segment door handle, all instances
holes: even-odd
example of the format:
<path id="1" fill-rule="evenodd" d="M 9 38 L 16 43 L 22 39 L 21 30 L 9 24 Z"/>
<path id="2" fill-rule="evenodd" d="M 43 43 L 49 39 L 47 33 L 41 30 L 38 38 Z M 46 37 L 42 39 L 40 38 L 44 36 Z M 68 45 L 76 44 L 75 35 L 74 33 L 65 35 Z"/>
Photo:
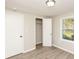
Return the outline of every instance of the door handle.
<path id="1" fill-rule="evenodd" d="M 20 36 L 21 39 L 23 36 Z"/>

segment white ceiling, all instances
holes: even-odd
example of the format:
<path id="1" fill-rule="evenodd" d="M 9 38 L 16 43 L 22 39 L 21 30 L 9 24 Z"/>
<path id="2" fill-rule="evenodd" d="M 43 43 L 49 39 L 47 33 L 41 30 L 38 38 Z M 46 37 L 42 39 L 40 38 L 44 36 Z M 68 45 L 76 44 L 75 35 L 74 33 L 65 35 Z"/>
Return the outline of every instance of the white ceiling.
<path id="1" fill-rule="evenodd" d="M 64 13 L 69 12 L 74 10 L 74 0 L 55 0 L 56 2 L 55 6 L 53 7 L 47 7 L 45 3 L 45 1 L 48 1 L 46 0 L 5 0 L 5 2 L 6 8 L 10 8 L 11 9 L 16 8 L 16 10 L 25 12 L 34 14 L 44 16 L 53 16 L 58 15 Z"/>

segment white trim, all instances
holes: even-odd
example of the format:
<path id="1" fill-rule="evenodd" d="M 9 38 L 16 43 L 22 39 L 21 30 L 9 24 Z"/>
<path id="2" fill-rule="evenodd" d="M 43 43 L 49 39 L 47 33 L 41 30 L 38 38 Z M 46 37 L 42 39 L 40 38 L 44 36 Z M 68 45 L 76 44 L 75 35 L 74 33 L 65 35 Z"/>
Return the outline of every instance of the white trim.
<path id="1" fill-rule="evenodd" d="M 37 48 L 35 48 L 34 46 L 34 48 L 24 51 L 21 53 L 26 53 L 31 51 Z"/>
<path id="2" fill-rule="evenodd" d="M 62 41 L 70 43 L 73 43 L 74 45 L 74 41 L 71 41 L 66 39 L 62 39 Z"/>
<path id="3" fill-rule="evenodd" d="M 74 54 L 74 52 L 61 47 L 54 44 L 53 45 L 53 46 L 63 50 L 72 54 Z"/>
<path id="4" fill-rule="evenodd" d="M 35 48 L 34 46 L 34 48 L 24 51 L 21 52 L 13 55 L 8 56 L 4 57 L 7 58 L 17 55 L 22 53 L 26 53 L 31 51 L 37 48 Z"/>
<path id="5" fill-rule="evenodd" d="M 67 40 L 62 38 L 62 32 L 63 34 L 62 29 L 62 24 L 63 26 L 62 22 L 63 24 L 62 20 L 68 18 L 75 18 L 72 16 L 66 16 L 68 17 L 64 17 L 60 18 L 60 38 L 61 40 L 73 43 L 74 41 Z"/>

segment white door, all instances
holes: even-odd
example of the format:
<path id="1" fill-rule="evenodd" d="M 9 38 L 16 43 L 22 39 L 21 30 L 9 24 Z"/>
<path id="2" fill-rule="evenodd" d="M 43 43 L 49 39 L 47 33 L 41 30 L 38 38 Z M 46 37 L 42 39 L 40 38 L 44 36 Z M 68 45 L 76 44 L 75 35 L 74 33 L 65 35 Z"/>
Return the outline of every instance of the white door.
<path id="1" fill-rule="evenodd" d="M 52 19 L 43 19 L 43 46 L 52 46 Z"/>
<path id="2" fill-rule="evenodd" d="M 23 49 L 23 36 L 22 38 L 23 34 L 23 30 L 24 26 L 23 28 L 24 20 L 24 16 L 22 14 L 12 11 L 6 11 L 6 16 L 5 14 L 6 19 L 5 17 L 6 21 L 6 58 L 17 54 L 22 53 Z"/>

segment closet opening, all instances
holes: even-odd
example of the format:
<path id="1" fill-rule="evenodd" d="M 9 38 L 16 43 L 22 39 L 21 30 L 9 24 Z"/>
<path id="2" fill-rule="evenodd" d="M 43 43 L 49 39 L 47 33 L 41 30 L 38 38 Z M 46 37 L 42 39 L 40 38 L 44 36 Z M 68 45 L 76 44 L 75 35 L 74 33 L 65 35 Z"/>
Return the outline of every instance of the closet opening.
<path id="1" fill-rule="evenodd" d="M 43 43 L 42 34 L 43 36 L 42 32 L 42 28 L 43 30 L 42 25 L 42 19 L 40 18 L 36 18 L 36 48 L 41 48 Z"/>

